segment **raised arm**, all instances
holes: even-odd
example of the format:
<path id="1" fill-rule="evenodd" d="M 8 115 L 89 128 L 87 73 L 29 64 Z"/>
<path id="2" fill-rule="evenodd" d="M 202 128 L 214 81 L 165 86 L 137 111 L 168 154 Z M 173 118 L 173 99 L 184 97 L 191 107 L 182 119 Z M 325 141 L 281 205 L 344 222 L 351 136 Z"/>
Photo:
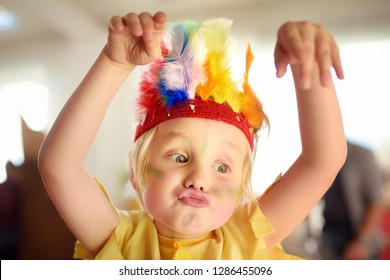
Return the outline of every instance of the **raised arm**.
<path id="1" fill-rule="evenodd" d="M 45 187 L 61 215 L 74 234 L 92 254 L 99 251 L 119 221 L 117 213 L 84 167 L 85 160 L 89 149 L 98 131 L 99 127 L 110 104 L 117 91 L 136 65 L 146 64 L 158 58 L 161 54 L 160 44 L 161 38 L 166 22 L 166 14 L 157 12 L 153 17 L 145 12 L 139 15 L 131 13 L 124 17 L 113 17 L 109 29 L 108 41 L 105 47 L 88 73 L 63 108 L 41 147 L 38 164 Z"/>
<path id="2" fill-rule="evenodd" d="M 302 150 L 301 154 L 280 180 L 259 199 L 264 213 L 268 218 L 275 229 L 275 233 L 268 235 L 265 240 L 267 247 L 271 248 L 281 241 L 294 230 L 328 189 L 345 160 L 346 156 L 346 143 L 340 110 L 330 71 L 333 66 L 338 77 L 342 80 L 343 74 L 337 46 L 332 36 L 320 26 L 307 22 L 290 22 L 283 25 L 278 32 L 278 37 L 275 49 L 275 61 L 278 78 L 285 75 L 287 64 L 291 66 L 296 92 Z"/>

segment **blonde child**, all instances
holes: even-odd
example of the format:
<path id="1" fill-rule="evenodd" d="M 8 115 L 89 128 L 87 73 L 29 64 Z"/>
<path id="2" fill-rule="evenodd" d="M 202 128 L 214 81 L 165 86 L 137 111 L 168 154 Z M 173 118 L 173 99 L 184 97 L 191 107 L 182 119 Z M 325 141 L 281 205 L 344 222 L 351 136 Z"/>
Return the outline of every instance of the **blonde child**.
<path id="1" fill-rule="evenodd" d="M 75 258 L 118 259 L 293 259 L 297 257 L 286 254 L 279 244 L 305 217 L 326 191 L 344 162 L 346 155 L 346 143 L 337 99 L 329 68 L 334 68 L 338 78 L 343 78 L 338 49 L 333 37 L 321 26 L 307 22 L 290 22 L 282 25 L 278 31 L 275 52 L 276 76 L 285 76 L 287 65 L 291 67 L 296 90 L 302 146 L 302 153 L 284 175 L 260 197 L 253 198 L 250 186 L 251 162 L 255 147 L 256 133 L 269 122 L 248 82 L 249 67 L 253 58 L 249 47 L 247 53 L 247 65 L 242 87 L 232 80 L 227 60 L 228 32 L 231 24 L 225 19 L 208 20 L 201 25 L 188 22 L 174 25 L 167 37 L 163 36 L 168 17 L 161 11 L 153 15 L 130 13 L 123 17 L 113 17 L 109 29 L 107 44 L 86 76 L 64 107 L 42 145 L 39 160 L 39 168 L 46 188 L 61 215 L 79 241 L 76 247 Z M 130 154 L 130 180 L 141 198 L 144 210 L 118 211 L 110 202 L 98 182 L 84 167 L 85 158 L 110 103 L 121 85 L 137 65 L 147 65 L 142 78 L 138 103 L 138 125 L 135 137 L 135 147 Z"/>

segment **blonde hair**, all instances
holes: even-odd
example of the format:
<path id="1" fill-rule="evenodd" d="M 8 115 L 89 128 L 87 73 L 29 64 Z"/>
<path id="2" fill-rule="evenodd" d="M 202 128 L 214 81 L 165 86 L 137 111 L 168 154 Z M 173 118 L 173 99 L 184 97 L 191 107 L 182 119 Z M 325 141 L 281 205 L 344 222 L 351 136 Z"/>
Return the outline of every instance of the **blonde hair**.
<path id="1" fill-rule="evenodd" d="M 145 177 L 148 167 L 149 160 L 152 141 L 153 141 L 158 126 L 158 124 L 144 133 L 135 141 L 133 149 L 129 152 L 129 173 L 133 187 L 137 190 L 138 194 L 142 193 L 144 189 Z M 257 200 L 253 191 L 251 179 L 252 173 L 253 162 L 253 158 L 255 154 L 255 148 L 252 152 L 248 147 L 248 152 L 244 160 L 243 169 L 243 175 L 241 185 L 241 189 L 238 200 L 239 204 L 236 210 L 239 210 L 245 201 L 257 203 Z"/>
<path id="2" fill-rule="evenodd" d="M 144 181 L 145 175 L 147 171 L 149 161 L 150 151 L 151 144 L 154 138 L 155 133 L 157 129 L 158 125 L 148 130 L 135 141 L 133 149 L 129 152 L 129 174 L 134 188 L 140 193 L 142 193 L 144 186 Z"/>

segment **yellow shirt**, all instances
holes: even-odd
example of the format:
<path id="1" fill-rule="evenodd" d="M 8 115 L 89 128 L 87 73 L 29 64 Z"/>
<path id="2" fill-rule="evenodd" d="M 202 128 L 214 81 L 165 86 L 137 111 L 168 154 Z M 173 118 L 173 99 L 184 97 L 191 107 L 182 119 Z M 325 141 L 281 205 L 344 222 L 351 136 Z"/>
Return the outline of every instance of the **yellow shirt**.
<path id="1" fill-rule="evenodd" d="M 142 211 L 138 210 L 134 210 L 126 212 L 119 212 L 120 218 L 120 222 L 101 251 L 95 257 L 95 259 L 109 259 L 156 260 L 169 259 L 180 260 L 184 259 L 199 260 L 214 260 L 219 259 L 223 260 L 276 259 L 301 259 L 298 257 L 285 253 L 280 244 L 271 250 L 267 249 L 263 241 L 263 237 L 273 231 L 272 227 L 257 205 L 253 204 L 248 210 L 248 205 L 244 205 L 241 210 L 236 212 L 225 225 L 206 236 L 201 238 L 188 240 L 176 240 L 167 238 L 159 235 L 152 220 Z M 82 245 L 78 240 L 76 243 L 74 257 L 80 259 L 94 259 Z"/>

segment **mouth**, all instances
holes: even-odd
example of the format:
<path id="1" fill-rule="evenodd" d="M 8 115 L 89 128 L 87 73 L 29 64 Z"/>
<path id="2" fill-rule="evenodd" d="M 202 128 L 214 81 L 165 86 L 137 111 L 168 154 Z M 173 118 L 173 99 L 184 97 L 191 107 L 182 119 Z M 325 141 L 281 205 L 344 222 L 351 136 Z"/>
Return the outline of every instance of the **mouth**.
<path id="1" fill-rule="evenodd" d="M 185 205 L 197 208 L 203 208 L 209 205 L 209 201 L 206 196 L 201 193 L 198 191 L 190 189 L 186 189 L 178 195 L 178 200 Z"/>

